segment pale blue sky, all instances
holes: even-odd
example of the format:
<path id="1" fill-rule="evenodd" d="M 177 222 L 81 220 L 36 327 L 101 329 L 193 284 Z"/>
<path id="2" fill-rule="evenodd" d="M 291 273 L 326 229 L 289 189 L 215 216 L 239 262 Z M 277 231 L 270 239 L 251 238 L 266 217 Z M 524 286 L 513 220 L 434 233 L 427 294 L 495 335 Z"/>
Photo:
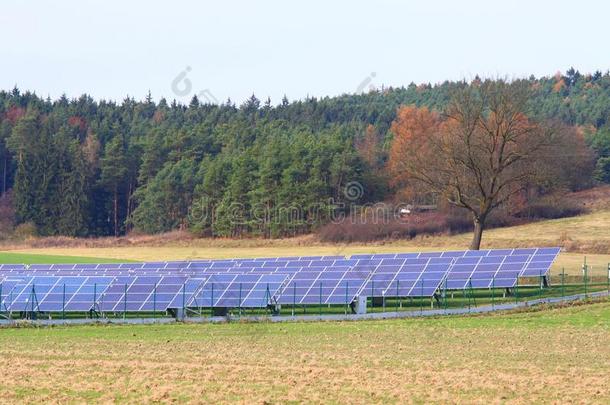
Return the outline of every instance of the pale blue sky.
<path id="1" fill-rule="evenodd" d="M 270 95 L 274 104 L 285 94 L 291 99 L 356 92 L 367 77 L 372 85 L 406 86 L 411 82 L 440 82 L 446 79 L 471 78 L 475 75 L 517 77 L 530 75 L 549 75 L 573 66 L 583 72 L 610 69 L 610 8 L 605 1 L 390 1 L 182 1 L 40 1 L 5 1 L 0 8 L 0 89 L 11 89 L 15 84 L 43 96 L 59 97 L 64 92 L 71 98 L 86 92 L 96 98 L 121 100 L 126 94 L 142 99 L 150 89 L 156 101 L 162 96 L 186 102 L 195 94 L 208 89 L 207 97 L 223 101 L 229 96 L 238 103 L 254 92 L 261 100 Z M 183 81 L 173 92 L 172 81 L 188 67 L 191 90 L 185 89 Z"/>

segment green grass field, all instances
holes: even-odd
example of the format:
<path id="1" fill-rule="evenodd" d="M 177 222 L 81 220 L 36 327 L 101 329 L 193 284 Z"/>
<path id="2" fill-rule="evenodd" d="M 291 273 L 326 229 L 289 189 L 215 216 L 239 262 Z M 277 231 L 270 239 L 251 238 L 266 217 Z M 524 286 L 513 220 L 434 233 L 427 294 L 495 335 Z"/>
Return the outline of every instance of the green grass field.
<path id="1" fill-rule="evenodd" d="M 85 402 L 162 403 L 170 402 L 213 403 L 284 403 L 288 402 L 341 403 L 556 403 L 565 402 L 610 403 L 610 300 L 594 303 L 521 312 L 439 318 L 380 321 L 295 323 L 261 323 L 83 326 L 0 328 L 0 372 L 7 377 L 0 386 L 0 403 L 81 403 Z M 465 248 L 469 235 L 454 236 L 374 244 L 337 245 L 288 240 L 266 241 L 196 240 L 185 246 L 140 246 L 25 249 L 0 252 L 0 263 L 82 263 L 268 256 L 337 255 Z M 486 247 L 553 245 L 566 238 L 584 246 L 597 246 L 590 241 L 610 242 L 607 232 L 610 216 L 603 213 L 572 219 L 549 221 L 517 227 L 492 230 L 487 234 Z M 558 275 L 564 267 L 570 283 L 579 283 L 584 253 L 562 253 L 552 269 L 552 289 L 522 288 L 521 299 L 560 295 Z M 586 254 L 592 277 L 600 284 L 589 290 L 606 289 L 608 254 Z M 404 310 L 429 309 L 430 301 L 398 301 L 389 299 L 386 310 L 402 305 Z M 477 306 L 491 302 L 490 291 L 475 291 Z M 471 301 L 456 294 L 447 307 L 465 307 Z M 307 313 L 341 313 L 345 308 L 308 308 Z M 494 303 L 513 300 L 497 289 Z M 582 286 L 566 286 L 565 294 L 582 292 Z M 284 315 L 290 314 L 291 308 L 281 308 Z M 383 311 L 384 307 L 374 307 L 369 312 Z"/>
<path id="2" fill-rule="evenodd" d="M 124 262 L 124 260 L 109 258 L 88 257 L 82 256 L 57 255 L 22 253 L 0 252 L 0 264 L 6 263 L 29 264 L 61 264 L 84 263 L 113 263 Z"/>
<path id="3" fill-rule="evenodd" d="M 525 403 L 558 403 L 562 402 L 605 403 L 610 402 L 610 344 L 610 301 L 600 303 L 560 308 L 549 308 L 529 313 L 509 313 L 483 316 L 377 321 L 272 324 L 268 323 L 241 323 L 210 325 L 77 326 L 46 328 L 14 328 L 0 330 L 0 373 L 6 377 L 0 387 L 0 402 L 5 403 L 159 402 L 258 403 L 310 402 L 339 403 Z"/>

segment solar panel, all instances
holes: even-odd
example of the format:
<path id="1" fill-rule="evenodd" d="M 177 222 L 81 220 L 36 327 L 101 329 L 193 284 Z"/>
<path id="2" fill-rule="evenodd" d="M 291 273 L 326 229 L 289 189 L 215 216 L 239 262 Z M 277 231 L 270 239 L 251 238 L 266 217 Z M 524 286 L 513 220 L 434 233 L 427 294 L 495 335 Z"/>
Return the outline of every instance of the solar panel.
<path id="1" fill-rule="evenodd" d="M 162 311 L 166 310 L 175 297 L 185 284 L 188 278 L 184 276 L 120 276 L 115 278 L 98 302 L 100 312 L 136 312 L 158 310 Z"/>
<path id="2" fill-rule="evenodd" d="M 272 303 L 308 305 L 323 304 L 348 304 L 358 295 L 376 297 L 431 296 L 440 288 L 453 289 L 503 287 L 515 287 L 518 277 L 535 277 L 546 275 L 559 252 L 559 248 L 520 248 L 471 251 L 454 251 L 364 254 L 354 255 L 347 259 L 341 256 L 314 256 L 244 259 L 102 264 L 75 264 L 32 265 L 6 264 L 0 265 L 0 307 L 6 311 L 83 311 L 96 310 L 104 312 L 143 311 L 158 311 L 185 306 L 208 307 L 264 307 Z"/>
<path id="3" fill-rule="evenodd" d="M 170 308 L 181 308 L 186 307 L 195 300 L 196 295 L 199 291 L 204 283 L 206 282 L 206 278 L 189 278 L 183 285 L 181 289 L 176 293 L 169 303 L 167 307 Z"/>
<path id="4" fill-rule="evenodd" d="M 295 304 L 299 305 L 310 304 L 346 304 L 352 302 L 361 289 L 364 283 L 371 273 L 366 270 L 355 269 L 345 266 L 334 266 L 331 268 L 317 266 L 319 267 L 304 267 L 294 273 L 286 284 L 281 293 L 278 302 L 281 304 Z"/>
<path id="5" fill-rule="evenodd" d="M 560 248 L 539 248 L 533 255 L 531 259 L 523 270 L 520 275 L 522 277 L 528 277 L 545 276 L 548 272 L 560 251 Z"/>
<path id="6" fill-rule="evenodd" d="M 421 258 L 392 258 L 385 255 L 380 259 L 370 259 L 357 266 L 363 269 L 368 268 L 373 273 L 364 286 L 361 295 L 375 297 L 394 296 L 398 297 L 419 296 L 432 296 L 439 287 L 446 275 L 452 263 L 452 258 L 433 257 Z"/>
<path id="7" fill-rule="evenodd" d="M 89 311 L 94 309 L 96 300 L 104 293 L 114 278 L 108 277 L 59 277 L 56 283 L 48 290 L 47 294 L 41 297 L 39 303 L 39 310 L 45 312 L 72 312 Z"/>
<path id="8" fill-rule="evenodd" d="M 523 248 L 521 249 L 501 249 L 474 251 L 466 251 L 463 257 L 457 257 L 447 276 L 444 288 L 451 289 L 503 287 L 510 288 L 515 286 L 519 277 L 545 276 L 560 250 L 560 248 Z"/>
<path id="9" fill-rule="evenodd" d="M 265 307 L 276 300 L 280 289 L 282 285 L 288 276 L 285 274 L 215 274 L 209 276 L 204 284 L 188 303 L 188 307 L 231 307 L 235 308 L 240 307 L 246 308 Z"/>
<path id="10" fill-rule="evenodd" d="M 0 293 L 0 305 L 3 312 L 7 312 L 11 311 L 12 303 L 27 290 L 30 285 L 32 277 L 28 276 L 23 277 L 4 277 L 0 286 L 2 287 Z"/>
<path id="11" fill-rule="evenodd" d="M 11 312 L 19 311 L 52 312 L 88 311 L 94 308 L 97 297 L 103 293 L 113 279 L 106 277 L 83 277 L 33 276 L 27 276 L 19 278 L 5 278 L 2 282 L 2 306 L 3 310 Z"/>

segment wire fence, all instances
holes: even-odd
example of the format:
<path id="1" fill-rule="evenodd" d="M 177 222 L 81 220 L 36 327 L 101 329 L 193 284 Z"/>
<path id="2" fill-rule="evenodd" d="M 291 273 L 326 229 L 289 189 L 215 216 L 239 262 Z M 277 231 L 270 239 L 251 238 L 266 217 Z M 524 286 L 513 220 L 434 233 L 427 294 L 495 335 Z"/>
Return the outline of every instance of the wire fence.
<path id="1" fill-rule="evenodd" d="M 173 318 L 180 319 L 225 316 L 236 318 L 251 316 L 282 316 L 380 313 L 408 311 L 469 310 L 488 306 L 501 308 L 510 303 L 516 304 L 539 299 L 572 297 L 579 294 L 585 297 L 604 291 L 610 292 L 610 263 L 606 275 L 592 274 L 585 262 L 581 270 L 568 272 L 564 269 L 559 273 L 516 279 L 518 283 L 507 285 L 505 279 L 492 278 L 488 284 L 476 278 L 461 280 L 464 284 L 462 288 L 450 288 L 455 281 L 447 277 L 440 282 L 423 277 L 415 281 L 401 280 L 386 282 L 371 280 L 363 287 L 356 283 L 337 283 L 291 281 L 280 288 L 268 284 L 253 290 L 251 285 L 240 284 L 231 290 L 221 283 L 207 283 L 204 288 L 189 290 L 186 283 L 168 293 L 158 284 L 131 286 L 125 283 L 121 287 L 95 284 L 83 292 L 69 284 L 53 285 L 33 283 L 25 286 L 0 283 L 0 316 L 6 319 L 83 319 Z"/>

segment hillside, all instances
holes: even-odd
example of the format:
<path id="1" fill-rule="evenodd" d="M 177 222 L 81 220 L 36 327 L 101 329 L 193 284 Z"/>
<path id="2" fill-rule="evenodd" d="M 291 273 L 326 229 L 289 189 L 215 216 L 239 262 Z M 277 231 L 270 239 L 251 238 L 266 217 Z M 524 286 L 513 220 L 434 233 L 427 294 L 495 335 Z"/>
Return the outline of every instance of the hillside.
<path id="1" fill-rule="evenodd" d="M 143 261 L 172 260 L 208 258 L 259 257 L 322 255 L 347 255 L 359 253 L 399 252 L 446 249 L 461 250 L 468 246 L 471 234 L 467 233 L 453 236 L 423 236 L 408 240 L 394 240 L 363 244 L 359 243 L 337 244 L 320 242 L 316 236 L 312 235 L 286 239 L 224 239 L 194 238 L 189 234 L 174 233 L 158 236 L 135 236 L 118 239 L 110 238 L 92 239 L 46 238 L 5 245 L 1 249 L 8 252 L 24 254 L 60 255 Z M 557 275 L 563 267 L 573 274 L 579 271 L 585 256 L 595 275 L 604 276 L 610 259 L 610 209 L 600 209 L 588 214 L 575 217 L 543 221 L 511 227 L 493 229 L 485 232 L 482 248 L 561 246 L 565 249 L 552 269 Z"/>
<path id="2" fill-rule="evenodd" d="M 46 100 L 30 92 L 0 90 L 0 202 L 0 239 L 10 234 L 14 225 L 27 224 L 26 232 L 42 235 L 95 236 L 122 235 L 135 229 L 149 234 L 187 228 L 199 234 L 226 237 L 260 236 L 273 237 L 301 235 L 328 221 L 332 207 L 343 204 L 366 204 L 393 198 L 385 167 L 392 135 L 390 128 L 399 106 L 412 104 L 440 111 L 458 89 L 482 84 L 477 77 L 471 83 L 449 82 L 372 90 L 368 93 L 292 101 L 284 99 L 277 105 L 252 97 L 239 107 L 229 100 L 221 105 L 206 104 L 194 97 L 188 106 L 163 99 L 155 102 L 151 96 L 141 102 L 128 98 L 119 103 L 103 100 L 97 101 L 85 95 L 77 99 Z M 530 90 L 528 113 L 533 118 L 558 120 L 569 126 L 578 126 L 579 142 L 586 141 L 588 150 L 572 152 L 586 169 L 576 178 L 568 179 L 572 188 L 584 187 L 596 181 L 610 181 L 610 131 L 607 127 L 610 110 L 610 73 L 584 74 L 571 69 L 564 74 L 522 80 Z M 295 221 L 280 209 L 298 207 L 304 210 Z M 353 196 L 345 193 L 354 185 L 358 186 Z M 595 172 L 591 166 L 587 159 L 597 160 Z M 574 163 L 566 162 L 564 167 L 573 167 Z M 307 211 L 316 208 L 317 216 Z"/>

